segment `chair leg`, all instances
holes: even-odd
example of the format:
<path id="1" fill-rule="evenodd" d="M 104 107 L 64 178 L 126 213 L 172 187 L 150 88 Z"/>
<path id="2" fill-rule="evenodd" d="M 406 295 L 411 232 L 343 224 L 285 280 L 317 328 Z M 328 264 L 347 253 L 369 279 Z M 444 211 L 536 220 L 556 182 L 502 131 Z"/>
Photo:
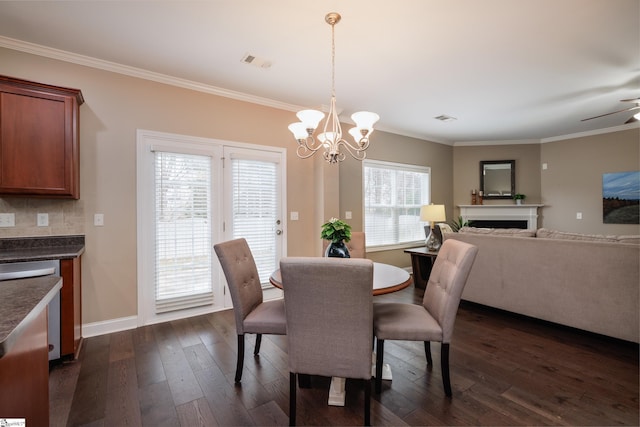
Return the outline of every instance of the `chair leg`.
<path id="1" fill-rule="evenodd" d="M 310 389 L 311 387 L 311 375 L 307 374 L 297 374 L 298 382 L 298 387 L 301 389 Z"/>
<path id="2" fill-rule="evenodd" d="M 289 422 L 289 426 L 296 426 L 296 374 L 290 372 L 290 399 Z"/>
<path id="3" fill-rule="evenodd" d="M 259 354 L 261 343 L 262 334 L 257 334 L 256 337 L 256 341 L 254 351 L 254 356 Z"/>
<path id="4" fill-rule="evenodd" d="M 364 409 L 364 426 L 370 426 L 371 424 L 370 417 L 371 395 L 371 379 L 365 381 L 365 386 Z"/>
<path id="5" fill-rule="evenodd" d="M 377 338 L 376 355 L 376 371 L 375 386 L 375 390 L 376 394 L 380 394 L 381 392 L 382 370 L 383 364 L 384 344 L 384 340 Z"/>
<path id="6" fill-rule="evenodd" d="M 424 341 L 425 354 L 428 366 L 432 366 L 432 364 L 433 364 L 431 351 L 430 346 L 430 341 Z"/>
<path id="7" fill-rule="evenodd" d="M 447 397 L 451 397 L 452 393 L 450 381 L 449 358 L 449 343 L 442 343 L 441 350 L 441 362 L 442 376 L 445 393 Z"/>
<path id="8" fill-rule="evenodd" d="M 237 367 L 235 377 L 235 382 L 240 384 L 242 375 L 243 368 L 244 354 L 244 335 L 239 334 L 238 337 L 237 348 L 238 346 L 237 353 Z"/>

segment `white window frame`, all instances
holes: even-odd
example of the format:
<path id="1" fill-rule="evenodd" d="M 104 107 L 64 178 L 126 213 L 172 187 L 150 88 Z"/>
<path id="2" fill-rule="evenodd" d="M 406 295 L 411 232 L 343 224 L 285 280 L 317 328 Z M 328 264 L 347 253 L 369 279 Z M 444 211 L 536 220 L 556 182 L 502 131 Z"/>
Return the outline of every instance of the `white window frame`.
<path id="1" fill-rule="evenodd" d="M 428 175 L 428 183 L 425 194 L 423 196 L 422 204 L 429 204 L 431 197 L 431 167 L 415 165 L 377 160 L 365 159 L 362 163 L 362 201 L 363 223 L 363 229 L 366 230 L 366 194 L 365 167 L 370 166 L 412 172 L 424 173 Z M 380 245 L 371 245 L 367 244 L 366 252 L 373 252 L 414 247 L 425 243 L 425 237 L 417 240 Z"/>

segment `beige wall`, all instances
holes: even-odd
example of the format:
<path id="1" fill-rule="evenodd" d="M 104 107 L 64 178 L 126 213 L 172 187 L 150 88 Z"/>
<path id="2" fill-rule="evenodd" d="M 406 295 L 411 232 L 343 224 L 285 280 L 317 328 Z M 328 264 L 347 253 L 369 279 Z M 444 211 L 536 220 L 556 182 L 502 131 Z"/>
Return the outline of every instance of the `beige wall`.
<path id="1" fill-rule="evenodd" d="M 560 230 L 600 234 L 640 234 L 639 225 L 623 224 L 604 224 L 602 212 L 602 175 L 609 172 L 640 171 L 640 128 L 622 131 L 545 143 L 541 144 L 541 162 L 547 163 L 548 169 L 542 171 L 541 179 L 542 201 L 545 205 L 543 212 L 543 222 L 545 227 Z M 576 212 L 581 212 L 583 220 L 576 220 Z"/>
<path id="2" fill-rule="evenodd" d="M 455 219 L 459 214 L 458 205 L 471 204 L 471 191 L 480 187 L 480 161 L 493 160 L 515 160 L 516 178 L 515 191 L 526 195 L 525 203 L 540 203 L 541 199 L 540 172 L 540 143 L 527 143 L 525 144 L 490 145 L 478 146 L 455 146 L 453 152 L 453 162 L 454 190 L 453 199 L 456 206 L 455 211 Z M 513 200 L 505 199 L 485 200 L 483 204 L 513 204 Z"/>
<path id="3" fill-rule="evenodd" d="M 137 314 L 136 216 L 136 130 L 141 129 L 287 148 L 287 197 L 289 210 L 299 212 L 300 221 L 288 221 L 288 249 L 290 255 L 314 255 L 316 249 L 314 243 L 319 241 L 315 207 L 322 203 L 315 187 L 316 162 L 298 159 L 290 148 L 295 144 L 286 126 L 295 119 L 295 113 L 247 103 L 9 50 L 0 48 L 0 74 L 56 85 L 81 89 L 85 100 L 80 109 L 81 197 L 79 201 L 52 201 L 1 197 L 0 209 L 4 212 L 16 212 L 17 227 L 0 230 L 0 237 L 85 233 L 87 250 L 83 256 L 83 322 L 88 323 L 133 316 Z M 51 227 L 35 228 L 35 213 L 49 211 Z M 105 227 L 93 227 L 93 213 L 104 213 Z M 66 227 L 57 217 L 71 225 Z"/>
<path id="4" fill-rule="evenodd" d="M 361 229 L 361 196 L 359 186 L 354 196 L 341 197 L 353 190 L 340 188 L 345 181 L 340 174 L 343 169 L 348 178 L 355 171 L 360 174 L 360 162 L 348 160 L 340 166 L 328 165 L 318 159 L 300 160 L 294 154 L 295 143 L 286 126 L 296 119 L 293 112 L 256 105 L 10 50 L 0 48 L 0 74 L 61 86 L 81 89 L 86 102 L 80 107 L 81 197 L 79 201 L 20 198 L 0 198 L 0 212 L 16 212 L 16 227 L 0 229 L 0 237 L 45 235 L 86 234 L 86 250 L 82 261 L 83 296 L 83 323 L 91 323 L 137 315 L 136 213 L 136 130 L 141 129 L 287 148 L 287 193 L 288 211 L 299 212 L 299 221 L 287 221 L 288 255 L 311 256 L 320 254 L 320 224 L 330 216 L 338 216 L 346 210 L 353 210 L 355 220 L 354 229 Z M 451 148 L 414 139 L 376 131 L 372 158 L 385 158 L 384 144 L 394 144 L 403 154 L 392 156 L 390 160 L 424 164 L 434 167 L 434 197 L 446 201 L 451 192 Z M 49 212 L 51 227 L 35 227 L 37 212 Z M 401 255 L 387 258 L 388 262 L 403 266 L 409 266 L 409 257 L 399 251 Z M 103 213 L 105 224 L 102 228 L 93 225 L 93 213 Z M 338 204 L 347 199 L 344 209 Z M 440 165 L 432 164 L 435 158 Z"/>
<path id="5" fill-rule="evenodd" d="M 294 143 L 286 126 L 295 119 L 293 112 L 261 106 L 0 48 L 0 74 L 56 85 L 81 89 L 86 102 L 80 107 L 81 180 L 81 199 L 77 201 L 15 198 L 0 198 L 0 212 L 15 212 L 17 227 L 0 230 L 0 237 L 77 234 L 86 234 L 86 251 L 83 257 L 83 323 L 91 323 L 132 316 L 137 314 L 136 219 L 136 129 L 141 129 L 287 148 L 287 191 L 288 211 L 298 211 L 300 220 L 287 222 L 288 255 L 310 256 L 320 254 L 319 225 L 330 216 L 344 217 L 345 210 L 353 211 L 353 230 L 362 230 L 362 174 L 360 161 L 347 160 L 337 168 L 316 160 L 300 160 L 294 155 Z M 454 147 L 378 131 L 373 136 L 368 158 L 428 166 L 432 169 L 432 201 L 446 205 L 448 221 L 458 215 L 456 205 L 470 203 L 469 191 L 479 185 L 479 160 L 516 159 L 517 191 L 527 194 L 527 202 L 542 202 L 550 206 L 544 219 L 557 228 L 571 230 L 575 221 L 562 219 L 578 206 L 565 204 L 566 194 L 578 193 L 590 203 L 580 206 L 585 216 L 583 231 L 637 233 L 638 226 L 613 226 L 590 223 L 600 208 L 601 173 L 638 169 L 638 133 L 636 129 L 624 135 L 591 137 L 553 143 L 480 147 Z M 409 257 L 400 250 L 370 253 L 369 258 L 405 267 L 410 265 Z M 36 212 L 49 212 L 51 227 L 35 227 Z M 93 227 L 93 213 L 105 214 L 105 227 Z M 540 175 L 541 160 L 549 164 L 548 174 Z M 581 178 L 567 186 L 563 186 L 573 175 Z"/>
<path id="6" fill-rule="evenodd" d="M 448 220 L 452 218 L 452 201 L 453 179 L 452 166 L 453 158 L 451 146 L 426 141 L 397 135 L 385 132 L 377 131 L 373 134 L 370 147 L 367 151 L 367 158 L 422 166 L 427 166 L 431 168 L 431 198 L 432 202 L 445 205 Z M 345 161 L 340 166 L 340 214 L 343 219 L 346 211 L 352 211 L 353 218 L 350 222 L 355 230 L 362 230 L 363 224 L 362 176 L 362 164 L 358 162 L 351 162 Z M 383 262 L 403 267 L 411 266 L 410 256 L 401 249 L 387 251 L 375 252 L 368 252 L 367 257 L 379 262 Z"/>
<path id="7" fill-rule="evenodd" d="M 625 224 L 604 224 L 602 218 L 602 173 L 640 170 L 640 129 L 636 128 L 614 131 L 597 135 L 561 139 L 554 142 L 503 145 L 459 146 L 454 147 L 454 204 L 471 204 L 470 191 L 479 187 L 479 161 L 516 159 L 516 191 L 527 195 L 526 203 L 541 203 L 545 205 L 540 211 L 538 226 L 554 229 L 594 234 L 640 234 L 640 226 Z M 487 200 L 485 204 L 513 203 L 509 200 Z M 583 220 L 576 220 L 576 212 L 582 212 Z M 542 163 L 547 163 L 547 170 L 542 170 Z"/>

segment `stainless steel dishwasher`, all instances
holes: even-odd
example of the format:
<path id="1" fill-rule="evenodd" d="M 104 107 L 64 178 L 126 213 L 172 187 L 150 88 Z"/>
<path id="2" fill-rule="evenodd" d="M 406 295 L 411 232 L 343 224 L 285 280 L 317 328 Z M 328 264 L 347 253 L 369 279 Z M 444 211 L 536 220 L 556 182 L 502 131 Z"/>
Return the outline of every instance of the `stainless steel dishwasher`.
<path id="1" fill-rule="evenodd" d="M 60 275 L 60 264 L 59 260 L 47 260 L 43 261 L 39 261 L 8 263 L 0 264 L 0 281 L 37 277 L 49 275 Z M 60 327 L 61 323 L 60 300 L 60 292 L 58 292 L 48 305 L 48 332 L 49 354 L 49 360 L 55 360 L 60 358 L 61 346 Z"/>

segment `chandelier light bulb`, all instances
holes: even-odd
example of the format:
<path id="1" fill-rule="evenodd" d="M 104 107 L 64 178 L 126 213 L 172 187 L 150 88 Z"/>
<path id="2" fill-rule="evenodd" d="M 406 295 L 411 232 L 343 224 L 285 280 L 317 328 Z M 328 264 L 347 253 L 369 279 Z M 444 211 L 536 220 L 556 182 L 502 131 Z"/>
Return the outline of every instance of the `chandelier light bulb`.
<path id="1" fill-rule="evenodd" d="M 308 109 L 310 110 L 303 110 L 297 113 L 297 116 L 307 129 L 313 129 L 315 130 L 318 126 L 319 122 L 323 119 L 325 115 L 321 111 Z"/>
<path id="2" fill-rule="evenodd" d="M 363 134 L 361 132 L 360 128 L 356 127 L 349 129 L 349 133 L 353 138 L 356 143 L 357 143 L 363 138 Z M 373 130 L 366 132 L 367 138 L 371 131 Z"/>
<path id="3" fill-rule="evenodd" d="M 333 132 L 323 132 L 318 135 L 318 140 L 326 147 L 331 143 L 335 143 L 336 139 L 336 134 Z"/>
<path id="4" fill-rule="evenodd" d="M 379 115 L 375 113 L 364 111 L 354 113 L 351 117 L 354 122 L 358 128 L 362 128 L 372 130 L 374 125 L 379 119 Z"/>
<path id="5" fill-rule="evenodd" d="M 301 122 L 297 122 L 289 125 L 288 128 L 293 134 L 295 139 L 298 140 L 304 140 L 309 136 L 308 133 L 306 126 Z"/>

